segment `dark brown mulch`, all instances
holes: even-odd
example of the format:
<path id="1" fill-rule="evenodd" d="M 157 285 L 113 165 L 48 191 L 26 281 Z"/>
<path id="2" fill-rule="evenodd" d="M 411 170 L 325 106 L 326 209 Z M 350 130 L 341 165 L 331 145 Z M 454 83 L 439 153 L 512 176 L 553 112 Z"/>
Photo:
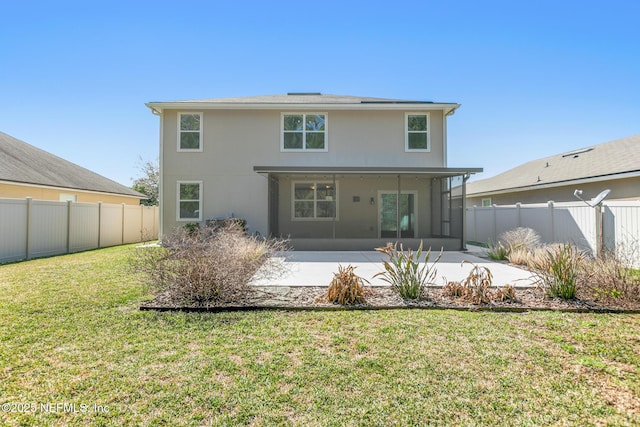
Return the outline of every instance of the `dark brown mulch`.
<path id="1" fill-rule="evenodd" d="M 388 287 L 368 288 L 366 304 L 342 305 L 322 301 L 322 297 L 327 293 L 327 287 L 250 287 L 245 291 L 238 294 L 232 302 L 187 303 L 175 300 L 168 294 L 161 294 L 141 306 L 141 310 L 151 310 L 168 311 L 172 310 L 193 311 L 223 311 L 269 309 L 306 310 L 363 309 L 398 309 L 407 308 L 512 311 L 550 310 L 584 312 L 621 312 L 640 313 L 640 303 L 616 301 L 612 302 L 598 302 L 584 299 L 565 300 L 547 297 L 541 288 L 516 288 L 516 301 L 494 301 L 490 303 L 476 305 L 443 295 L 442 288 L 429 288 L 427 298 L 418 301 L 404 300 Z"/>

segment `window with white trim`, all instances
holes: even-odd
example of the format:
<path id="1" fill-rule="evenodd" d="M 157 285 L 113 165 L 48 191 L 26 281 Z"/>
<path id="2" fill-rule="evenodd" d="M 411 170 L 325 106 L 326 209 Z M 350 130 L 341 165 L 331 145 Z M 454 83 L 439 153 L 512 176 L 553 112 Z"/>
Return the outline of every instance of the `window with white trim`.
<path id="1" fill-rule="evenodd" d="M 177 221 L 202 221 L 202 181 L 178 181 L 177 186 Z"/>
<path id="2" fill-rule="evenodd" d="M 190 112 L 188 113 L 178 113 L 178 151 L 187 152 L 191 151 L 200 152 L 202 151 L 202 113 L 196 113 Z"/>
<path id="3" fill-rule="evenodd" d="M 482 207 L 488 207 L 492 206 L 492 199 L 490 198 L 484 198 L 480 201 L 482 202 Z"/>
<path id="4" fill-rule="evenodd" d="M 430 151 L 429 124 L 429 113 L 405 113 L 405 151 L 421 151 L 426 152 Z"/>
<path id="5" fill-rule="evenodd" d="M 327 151 L 327 113 L 282 113 L 282 124 L 281 151 Z"/>
<path id="6" fill-rule="evenodd" d="M 293 220 L 314 219 L 333 219 L 337 212 L 336 199 L 337 201 L 337 185 L 332 182 L 293 182 Z"/>

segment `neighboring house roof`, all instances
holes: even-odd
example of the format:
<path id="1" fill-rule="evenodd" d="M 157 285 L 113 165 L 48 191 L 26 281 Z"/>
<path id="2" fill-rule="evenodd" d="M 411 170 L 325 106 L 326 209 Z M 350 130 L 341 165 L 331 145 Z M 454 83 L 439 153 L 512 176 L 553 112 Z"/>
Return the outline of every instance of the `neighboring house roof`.
<path id="1" fill-rule="evenodd" d="M 633 136 L 575 150 L 568 152 L 531 161 L 493 177 L 472 182 L 467 185 L 467 197 L 475 197 L 494 194 L 523 191 L 562 186 L 580 182 L 591 182 L 640 176 L 640 134 Z"/>
<path id="2" fill-rule="evenodd" d="M 47 186 L 122 195 L 146 199 L 146 196 L 127 187 L 82 167 L 40 149 L 0 131 L 0 181 L 24 184 Z"/>
<path id="3" fill-rule="evenodd" d="M 160 112 L 164 109 L 195 108 L 203 108 L 214 109 L 218 108 L 241 109 L 249 108 L 262 109 L 282 108 L 286 106 L 300 108 L 330 107 L 334 109 L 407 109 L 408 105 L 416 109 L 443 109 L 447 114 L 451 114 L 461 105 L 454 103 L 407 100 L 365 97 L 325 94 L 317 93 L 287 93 L 287 94 L 259 96 L 227 98 L 158 102 L 150 102 L 145 104 L 155 112 Z"/>

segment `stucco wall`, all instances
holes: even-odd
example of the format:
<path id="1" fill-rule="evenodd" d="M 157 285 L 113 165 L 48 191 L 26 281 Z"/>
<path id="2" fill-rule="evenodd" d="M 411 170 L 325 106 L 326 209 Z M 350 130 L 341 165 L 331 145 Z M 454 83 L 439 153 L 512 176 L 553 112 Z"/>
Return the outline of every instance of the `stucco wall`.
<path id="1" fill-rule="evenodd" d="M 251 231 L 267 232 L 268 187 L 266 178 L 253 172 L 253 166 L 318 166 L 445 167 L 443 143 L 443 111 L 430 111 L 430 152 L 405 152 L 405 111 L 341 111 L 321 110 L 307 111 L 327 114 L 327 152 L 281 152 L 281 112 L 296 112 L 295 108 L 280 111 L 268 110 L 211 110 L 207 111 L 185 110 L 203 113 L 203 139 L 202 152 L 177 152 L 177 110 L 164 110 L 162 118 L 162 212 L 163 232 L 167 232 L 179 224 L 176 217 L 177 181 L 203 181 L 203 218 L 226 217 L 230 214 L 247 219 Z M 343 194 L 351 196 L 348 187 Z M 281 200 L 290 197 L 281 193 Z"/>
<path id="2" fill-rule="evenodd" d="M 140 205 L 140 200 L 136 198 L 98 193 L 94 193 L 69 189 L 58 189 L 21 185 L 16 185 L 0 183 L 0 198 L 25 198 L 30 197 L 35 200 L 41 200 L 60 201 L 60 194 L 71 195 L 76 195 L 77 202 L 90 203 L 102 202 L 104 203 L 115 204 Z"/>

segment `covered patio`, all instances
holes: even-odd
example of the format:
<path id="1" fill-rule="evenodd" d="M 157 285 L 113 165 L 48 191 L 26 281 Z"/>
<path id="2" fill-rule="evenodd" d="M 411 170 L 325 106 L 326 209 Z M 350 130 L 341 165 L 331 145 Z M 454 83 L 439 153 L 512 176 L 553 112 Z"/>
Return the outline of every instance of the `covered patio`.
<path id="1" fill-rule="evenodd" d="M 464 190 L 467 179 L 474 173 L 481 172 L 482 168 L 314 167 L 308 166 L 296 167 L 255 166 L 254 170 L 268 180 L 268 231 L 271 236 L 289 237 L 295 250 L 368 250 L 397 241 L 408 247 L 416 248 L 422 242 L 425 247 L 449 250 L 460 250 L 465 248 Z M 453 187 L 462 187 L 463 197 L 451 197 Z"/>

